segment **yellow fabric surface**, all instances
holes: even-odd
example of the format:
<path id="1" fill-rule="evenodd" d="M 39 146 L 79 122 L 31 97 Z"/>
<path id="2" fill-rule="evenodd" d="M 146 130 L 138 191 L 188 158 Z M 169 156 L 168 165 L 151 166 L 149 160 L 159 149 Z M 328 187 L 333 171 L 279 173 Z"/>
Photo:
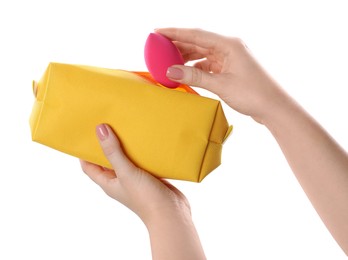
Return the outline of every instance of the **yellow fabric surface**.
<path id="1" fill-rule="evenodd" d="M 74 156 L 106 167 L 111 168 L 100 147 L 95 132 L 96 125 L 103 123 L 109 124 L 116 132 L 126 153 L 136 165 L 159 177 L 199 182 L 221 163 L 221 156 L 222 144 L 229 134 L 232 128 L 228 124 L 219 101 L 197 95 L 190 87 L 183 86 L 175 90 L 166 88 L 155 83 L 147 73 L 138 73 L 120 70 L 99 68 L 95 67 L 54 63 L 50 63 L 45 73 L 37 85 L 37 93 L 30 119 L 30 123 L 33 141 L 38 142 L 60 151 Z"/>

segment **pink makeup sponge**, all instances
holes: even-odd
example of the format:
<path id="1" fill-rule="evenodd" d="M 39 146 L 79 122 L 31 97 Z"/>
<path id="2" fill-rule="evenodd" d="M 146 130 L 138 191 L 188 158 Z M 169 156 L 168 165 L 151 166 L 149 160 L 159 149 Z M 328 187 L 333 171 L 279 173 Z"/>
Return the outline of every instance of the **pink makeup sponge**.
<path id="1" fill-rule="evenodd" d="M 150 33 L 146 41 L 144 53 L 146 65 L 150 73 L 156 81 L 165 86 L 169 88 L 177 88 L 180 84 L 172 81 L 167 78 L 166 73 L 169 66 L 181 64 L 182 65 L 184 64 L 184 60 L 176 46 L 173 43 L 173 42 L 164 36 L 156 33 Z"/>

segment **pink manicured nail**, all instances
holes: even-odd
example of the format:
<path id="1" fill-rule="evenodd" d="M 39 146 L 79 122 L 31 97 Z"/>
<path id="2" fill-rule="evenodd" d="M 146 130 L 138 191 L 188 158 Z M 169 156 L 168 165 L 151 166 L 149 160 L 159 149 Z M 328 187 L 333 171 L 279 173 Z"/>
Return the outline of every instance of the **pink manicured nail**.
<path id="1" fill-rule="evenodd" d="M 181 69 L 174 67 L 169 67 L 167 70 L 166 75 L 168 78 L 176 80 L 180 80 L 183 79 L 184 75 L 184 73 Z"/>
<path id="2" fill-rule="evenodd" d="M 109 135 L 108 129 L 106 128 L 105 124 L 100 124 L 102 125 L 98 125 L 96 128 L 96 132 L 98 137 L 101 141 L 104 141 Z"/>

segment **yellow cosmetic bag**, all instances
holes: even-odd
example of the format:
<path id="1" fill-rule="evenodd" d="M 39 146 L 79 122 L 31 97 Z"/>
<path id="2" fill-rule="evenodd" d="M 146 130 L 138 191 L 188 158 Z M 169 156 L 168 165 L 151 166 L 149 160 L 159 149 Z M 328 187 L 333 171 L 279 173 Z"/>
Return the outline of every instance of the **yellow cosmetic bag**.
<path id="1" fill-rule="evenodd" d="M 222 144 L 232 130 L 225 117 L 221 104 L 218 100 L 200 96 L 188 86 L 182 85 L 175 89 L 168 89 L 155 82 L 147 72 L 135 72 L 86 66 L 55 63 L 50 63 L 40 82 L 33 84 L 36 98 L 33 107 L 30 119 L 30 124 L 33 141 L 40 143 L 60 151 L 93 163 L 109 168 L 112 168 L 101 149 L 95 133 L 95 128 L 98 124 L 105 123 L 113 128 L 120 140 L 125 152 L 136 165 L 158 177 L 199 182 L 221 163 Z"/>

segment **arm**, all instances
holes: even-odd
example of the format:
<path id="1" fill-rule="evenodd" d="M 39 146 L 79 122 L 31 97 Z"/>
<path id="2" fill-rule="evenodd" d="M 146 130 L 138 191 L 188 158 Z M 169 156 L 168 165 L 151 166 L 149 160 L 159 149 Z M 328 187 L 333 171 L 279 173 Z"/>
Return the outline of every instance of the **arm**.
<path id="1" fill-rule="evenodd" d="M 268 115 L 263 122 L 273 135 L 277 141 L 300 184 L 324 223 L 343 250 L 348 255 L 348 155 L 313 118 L 302 108 L 293 101 L 289 99 L 281 108 L 274 113 Z"/>
<path id="2" fill-rule="evenodd" d="M 198 259 L 206 259 L 203 252 L 197 232 L 190 216 L 185 216 L 177 212 L 168 212 L 168 214 L 162 214 L 157 217 L 153 217 L 146 224 L 149 234 L 151 243 L 151 247 L 153 259 Z"/>
<path id="3" fill-rule="evenodd" d="M 167 28 L 156 31 L 173 40 L 183 55 L 186 61 L 201 59 L 192 67 L 176 65 L 168 69 L 167 76 L 173 80 L 206 89 L 216 94 L 235 110 L 243 114 L 250 116 L 256 121 L 265 125 L 276 139 L 300 184 L 326 226 L 348 256 L 348 155 L 302 107 L 298 104 L 279 86 L 253 57 L 250 51 L 240 39 L 221 36 L 213 33 L 194 29 L 185 29 Z"/>
<path id="4" fill-rule="evenodd" d="M 97 133 L 102 149 L 113 167 L 113 171 L 85 161 L 81 161 L 81 166 L 84 172 L 110 196 L 126 206 L 139 216 L 146 226 L 148 230 L 150 238 L 153 259 L 183 260 L 188 259 L 205 259 L 204 253 L 199 238 L 192 220 L 190 208 L 188 201 L 182 193 L 168 182 L 157 178 L 137 167 L 130 161 L 124 153 L 120 144 L 116 136 L 110 127 L 106 125 L 101 125 L 97 127 Z"/>

